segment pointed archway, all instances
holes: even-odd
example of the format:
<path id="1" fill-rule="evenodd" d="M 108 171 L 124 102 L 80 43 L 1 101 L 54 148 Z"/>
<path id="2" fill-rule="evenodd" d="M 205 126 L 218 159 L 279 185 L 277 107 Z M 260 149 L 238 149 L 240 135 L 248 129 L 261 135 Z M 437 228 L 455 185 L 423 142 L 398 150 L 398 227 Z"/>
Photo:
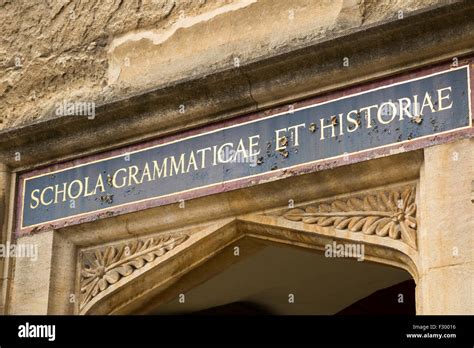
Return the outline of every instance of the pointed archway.
<path id="1" fill-rule="evenodd" d="M 75 311 L 80 314 L 120 314 L 136 312 L 152 298 L 162 298 L 162 302 L 173 295 L 172 287 L 190 272 L 238 241 L 246 242 L 250 247 L 245 249 L 248 254 L 258 250 L 258 244 L 250 241 L 256 240 L 308 249 L 324 254 L 330 246 L 336 244 L 350 247 L 344 249 L 346 253 L 353 246 L 363 246 L 365 260 L 404 269 L 416 280 L 418 259 L 416 239 L 416 187 L 414 183 L 406 183 L 390 187 L 306 202 L 295 207 L 283 207 L 222 220 L 206 225 L 164 232 L 143 238 L 127 240 L 108 245 L 81 249 L 79 253 L 77 287 L 78 302 Z M 193 283 L 198 283 L 220 272 L 234 262 L 231 257 L 212 271 L 198 275 Z"/>

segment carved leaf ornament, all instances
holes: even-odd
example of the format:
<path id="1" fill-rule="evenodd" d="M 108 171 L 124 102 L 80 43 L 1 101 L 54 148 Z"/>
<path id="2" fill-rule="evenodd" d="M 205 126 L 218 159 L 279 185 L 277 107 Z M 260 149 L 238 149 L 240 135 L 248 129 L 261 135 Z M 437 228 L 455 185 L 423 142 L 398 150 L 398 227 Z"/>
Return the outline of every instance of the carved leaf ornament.
<path id="1" fill-rule="evenodd" d="M 292 209 L 283 214 L 284 218 L 293 221 L 300 221 L 306 224 L 314 224 L 323 227 L 333 227 L 340 230 L 348 230 L 352 232 L 361 232 L 368 235 L 374 235 L 396 239 L 400 239 L 416 250 L 416 228 L 417 230 L 415 195 L 414 187 L 407 187 L 401 190 L 381 191 L 374 194 L 358 198 L 353 197 L 346 200 L 335 200 L 329 204 L 325 203 Z"/>
<path id="2" fill-rule="evenodd" d="M 137 240 L 130 243 L 119 246 L 109 246 L 101 250 L 96 250 L 92 252 L 83 254 L 82 266 L 80 283 L 81 307 L 85 306 L 88 302 L 98 294 L 117 282 L 122 278 L 130 275 L 150 262 L 163 255 L 185 241 L 189 237 L 186 235 L 179 235 L 177 236 L 168 236 L 157 238 L 152 238 L 145 240 Z"/>

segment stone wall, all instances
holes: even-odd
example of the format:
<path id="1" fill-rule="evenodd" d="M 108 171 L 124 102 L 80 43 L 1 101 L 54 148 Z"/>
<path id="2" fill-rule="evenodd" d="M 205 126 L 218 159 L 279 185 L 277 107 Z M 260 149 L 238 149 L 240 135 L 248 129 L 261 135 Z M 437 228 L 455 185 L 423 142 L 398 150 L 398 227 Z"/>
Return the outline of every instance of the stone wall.
<path id="1" fill-rule="evenodd" d="M 191 76 L 200 77 L 233 65 L 245 64 L 263 57 L 274 56 L 287 51 L 337 37 L 349 30 L 408 15 L 412 11 L 442 4 L 447 1 L 431 0 L 345 0 L 333 1 L 295 0 L 291 1 L 267 0 L 128 0 L 74 1 L 68 0 L 46 1 L 13 1 L 5 0 L 0 2 L 0 113 L 0 129 L 18 126 L 54 115 L 56 103 L 66 101 L 92 101 L 99 105 Z"/>
<path id="2" fill-rule="evenodd" d="M 370 81 L 472 54 L 473 42 L 472 3 L 452 4 L 457 1 L 324 0 L 144 1 L 121 0 L 87 1 L 25 1 L 0 1 L 0 167 L 0 228 L 3 244 L 12 238 L 14 173 L 173 133 L 284 103 Z M 459 141 L 365 162 L 333 171 L 326 170 L 293 179 L 305 201 L 407 181 L 418 181 L 420 213 L 419 251 L 413 253 L 413 276 L 417 281 L 417 305 L 419 314 L 472 313 L 472 284 L 463 280 L 472 276 L 472 209 L 472 192 L 463 189 L 473 182 L 472 139 Z M 76 250 L 122 239 L 132 234 L 143 235 L 170 228 L 155 219 L 156 211 L 148 210 L 112 220 L 96 221 L 93 225 L 77 226 L 67 231 L 52 231 L 34 236 L 48 251 L 38 264 L 0 260 L 1 282 L 0 313 L 6 308 L 8 313 L 71 313 L 73 309 L 68 296 L 74 288 Z M 298 192 L 286 184 L 287 192 L 275 186 L 257 186 L 254 191 L 237 190 L 227 199 L 215 196 L 205 198 L 185 213 L 173 206 L 162 207 L 175 228 L 194 227 L 209 220 L 209 210 L 214 218 L 229 219 L 258 210 L 282 206 Z M 100 116 L 92 122 L 55 115 L 56 103 L 65 101 L 96 102 Z M 192 100 L 197 105 L 186 105 L 187 115 L 176 112 L 182 99 Z M 347 52 L 352 66 L 342 73 L 341 64 Z M 315 182 L 324 182 L 310 197 L 308 187 Z M 248 197 L 265 197 L 260 206 Z M 451 162 L 454 152 L 459 153 L 462 162 Z M 36 282 L 41 282 L 41 296 L 37 296 Z M 36 307 L 26 307 L 37 297 Z M 35 274 L 34 282 L 29 281 L 29 274 Z M 339 173 L 341 180 L 334 180 L 335 173 Z M 250 200 L 254 205 L 244 211 Z"/>

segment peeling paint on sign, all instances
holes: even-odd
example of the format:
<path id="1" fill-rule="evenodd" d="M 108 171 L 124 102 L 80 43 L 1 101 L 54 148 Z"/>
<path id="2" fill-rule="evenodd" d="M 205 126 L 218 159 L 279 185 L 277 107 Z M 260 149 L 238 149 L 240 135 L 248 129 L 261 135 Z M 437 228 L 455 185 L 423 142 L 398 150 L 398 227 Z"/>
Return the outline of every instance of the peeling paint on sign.
<path id="1" fill-rule="evenodd" d="M 148 143 L 131 151 L 127 148 L 113 153 L 72 162 L 24 174 L 19 177 L 18 215 L 17 230 L 25 233 L 40 230 L 45 226 L 53 228 L 175 202 L 183 198 L 196 197 L 246 186 L 269 180 L 268 174 L 275 178 L 304 173 L 300 169 L 340 157 L 350 164 L 349 157 L 364 152 L 398 144 L 403 145 L 397 149 L 390 149 L 390 154 L 405 151 L 403 144 L 471 127 L 469 66 L 462 67 L 385 85 L 360 92 L 313 103 L 288 111 L 251 119 L 239 118 L 228 124 L 159 143 Z"/>

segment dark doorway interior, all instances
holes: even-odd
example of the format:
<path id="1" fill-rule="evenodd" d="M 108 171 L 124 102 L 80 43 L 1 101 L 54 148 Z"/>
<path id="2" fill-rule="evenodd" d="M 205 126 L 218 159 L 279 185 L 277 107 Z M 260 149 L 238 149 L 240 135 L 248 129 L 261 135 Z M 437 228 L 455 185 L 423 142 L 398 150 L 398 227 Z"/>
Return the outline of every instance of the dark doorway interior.
<path id="1" fill-rule="evenodd" d="M 335 315 L 416 315 L 415 298 L 415 282 L 411 279 L 392 286 L 379 290 L 341 310 Z M 209 308 L 192 313 L 195 315 L 270 315 L 272 313 L 262 307 L 250 302 L 235 302 L 224 305 Z"/>
<path id="2" fill-rule="evenodd" d="M 347 307 L 336 314 L 337 315 L 387 315 L 416 315 L 415 294 L 415 284 L 414 280 L 408 280 L 383 289 L 379 290 Z"/>

